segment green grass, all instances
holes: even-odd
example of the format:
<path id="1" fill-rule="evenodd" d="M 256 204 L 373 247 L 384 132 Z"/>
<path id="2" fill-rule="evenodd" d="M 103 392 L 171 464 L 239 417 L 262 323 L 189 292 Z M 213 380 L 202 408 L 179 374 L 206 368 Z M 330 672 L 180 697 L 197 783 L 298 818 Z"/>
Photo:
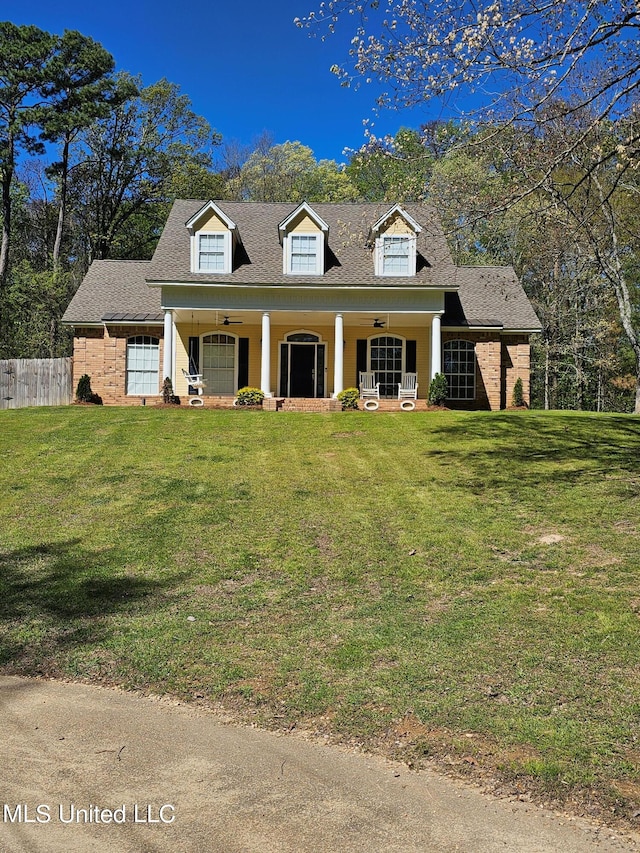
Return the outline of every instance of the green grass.
<path id="1" fill-rule="evenodd" d="M 633 813 L 640 803 L 640 564 L 640 420 L 629 416 L 537 412 L 319 415 L 81 407 L 0 412 L 0 665 L 4 672 L 65 676 L 220 704 L 265 725 L 303 726 L 419 763 L 426 757 L 491 774 L 546 795 L 587 798 Z"/>

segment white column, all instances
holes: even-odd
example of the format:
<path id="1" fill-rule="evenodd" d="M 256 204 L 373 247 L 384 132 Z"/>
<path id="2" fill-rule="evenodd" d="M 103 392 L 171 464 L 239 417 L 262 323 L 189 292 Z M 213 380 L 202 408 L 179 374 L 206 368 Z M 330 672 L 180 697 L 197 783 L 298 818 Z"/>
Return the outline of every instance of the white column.
<path id="1" fill-rule="evenodd" d="M 161 379 L 161 384 L 167 376 L 173 381 L 173 315 L 171 310 L 166 310 L 164 316 L 164 339 L 163 362 L 163 373 Z"/>
<path id="2" fill-rule="evenodd" d="M 441 373 L 441 319 L 440 315 L 434 315 L 432 319 L 431 334 L 431 365 L 430 378 L 433 379 L 436 373 Z"/>
<path id="3" fill-rule="evenodd" d="M 261 358 L 261 389 L 264 393 L 266 397 L 271 397 L 270 380 L 270 314 L 266 311 L 262 316 L 262 335 Z"/>
<path id="4" fill-rule="evenodd" d="M 333 395 L 335 398 L 343 389 L 343 383 L 344 341 L 343 314 L 336 314 L 335 319 L 334 346 L 334 372 Z"/>

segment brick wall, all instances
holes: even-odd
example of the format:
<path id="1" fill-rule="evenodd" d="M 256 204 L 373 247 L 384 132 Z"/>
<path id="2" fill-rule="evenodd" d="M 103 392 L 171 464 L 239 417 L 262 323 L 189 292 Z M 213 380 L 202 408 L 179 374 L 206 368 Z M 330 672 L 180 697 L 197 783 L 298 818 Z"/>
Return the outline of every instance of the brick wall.
<path id="1" fill-rule="evenodd" d="M 455 332 L 442 331 L 442 343 L 455 340 L 465 340 L 475 343 L 476 361 L 476 393 L 475 400 L 469 401 L 451 401 L 447 405 L 457 408 L 498 410 L 501 406 L 501 343 L 499 333 L 491 332 Z"/>
<path id="2" fill-rule="evenodd" d="M 128 338 L 137 335 L 149 335 L 160 339 L 159 367 L 161 372 L 163 361 L 163 327 L 133 326 L 113 327 L 106 328 L 75 328 L 74 344 L 73 383 L 74 394 L 79 378 L 85 373 L 90 376 L 92 390 L 100 396 L 105 404 L 128 405 L 141 405 L 140 395 L 126 395 L 126 347 Z M 150 398 L 154 400 L 161 396 L 158 389 L 158 394 Z"/>
<path id="3" fill-rule="evenodd" d="M 513 390 L 515 383 L 518 378 L 522 379 L 524 401 L 528 407 L 530 403 L 530 343 L 527 335 L 505 335 L 502 339 L 502 407 L 512 406 Z"/>

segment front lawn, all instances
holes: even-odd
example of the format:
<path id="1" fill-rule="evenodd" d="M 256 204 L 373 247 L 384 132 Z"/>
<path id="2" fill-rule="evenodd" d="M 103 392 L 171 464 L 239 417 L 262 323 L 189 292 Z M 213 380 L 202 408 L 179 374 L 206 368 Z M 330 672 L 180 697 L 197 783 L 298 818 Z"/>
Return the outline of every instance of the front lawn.
<path id="1" fill-rule="evenodd" d="M 640 807 L 640 421 L 632 416 L 534 412 L 311 415 L 233 411 L 71 407 L 0 412 L 0 666 L 4 672 L 65 677 L 172 695 L 203 704 L 221 704 L 238 716 L 268 726 L 304 728 L 400 757 L 419 767 L 427 758 L 498 782 L 510 790 L 573 802 L 575 809 L 614 809 L 632 819 Z"/>

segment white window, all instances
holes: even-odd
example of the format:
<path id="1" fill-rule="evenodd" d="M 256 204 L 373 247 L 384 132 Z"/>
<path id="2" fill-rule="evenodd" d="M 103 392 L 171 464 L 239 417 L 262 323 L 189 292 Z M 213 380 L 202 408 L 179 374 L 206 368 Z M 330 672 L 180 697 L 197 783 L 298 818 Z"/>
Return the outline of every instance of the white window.
<path id="1" fill-rule="evenodd" d="M 230 273 L 232 269 L 231 258 L 231 232 L 210 232 L 202 231 L 196 233 L 192 238 L 192 268 L 193 272 L 210 273 Z"/>
<path id="2" fill-rule="evenodd" d="M 475 345 L 471 342 L 464 340 L 455 340 L 444 343 L 444 373 L 448 382 L 448 399 L 455 400 L 475 400 Z"/>
<path id="3" fill-rule="evenodd" d="M 405 277 L 416 275 L 416 235 L 407 233 L 405 234 L 382 235 L 376 239 L 376 275 Z"/>
<path id="4" fill-rule="evenodd" d="M 284 268 L 285 274 L 299 275 L 303 276 L 312 275 L 321 275 L 324 271 L 324 239 L 322 234 L 292 233 L 286 236 L 284 244 L 285 250 Z"/>
<path id="5" fill-rule="evenodd" d="M 409 274 L 409 239 L 403 236 L 385 236 L 383 239 L 383 275 L 398 275 L 405 276 Z"/>
<path id="6" fill-rule="evenodd" d="M 199 269 L 202 271 L 223 271 L 225 266 L 225 257 L 224 234 L 199 234 Z"/>
<path id="7" fill-rule="evenodd" d="M 132 395 L 155 395 L 159 393 L 159 339 L 155 337 L 140 335 L 128 339 L 127 343 L 126 388 L 126 393 Z"/>
<path id="8" fill-rule="evenodd" d="M 207 394 L 220 395 L 233 395 L 237 389 L 237 339 L 233 336 L 225 334 L 210 334 L 202 337 L 202 372 Z"/>
<path id="9" fill-rule="evenodd" d="M 307 273 L 315 274 L 317 267 L 317 236 L 314 235 L 290 234 L 291 246 L 291 273 L 309 274 Z"/>

